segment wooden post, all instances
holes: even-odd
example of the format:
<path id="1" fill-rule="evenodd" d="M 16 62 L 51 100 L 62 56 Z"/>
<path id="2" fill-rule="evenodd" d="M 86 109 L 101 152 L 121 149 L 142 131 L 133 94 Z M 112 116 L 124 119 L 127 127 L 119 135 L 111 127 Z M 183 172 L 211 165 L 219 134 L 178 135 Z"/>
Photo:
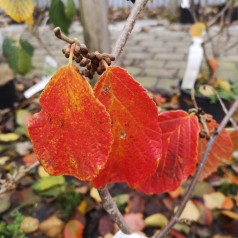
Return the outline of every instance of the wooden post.
<path id="1" fill-rule="evenodd" d="M 84 37 L 85 43 L 90 50 L 92 51 L 96 51 L 110 53 L 110 43 L 108 27 L 108 7 L 107 0 L 79 0 L 81 22 L 83 26 L 84 30 Z"/>

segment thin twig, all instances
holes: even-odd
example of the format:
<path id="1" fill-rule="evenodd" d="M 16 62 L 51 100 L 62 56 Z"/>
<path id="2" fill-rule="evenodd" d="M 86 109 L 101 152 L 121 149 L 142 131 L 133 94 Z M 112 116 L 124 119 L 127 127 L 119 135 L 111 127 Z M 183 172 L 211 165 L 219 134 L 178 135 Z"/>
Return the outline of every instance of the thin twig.
<path id="1" fill-rule="evenodd" d="M 8 180 L 1 180 L 1 185 L 0 194 L 2 194 L 12 190 L 15 189 L 16 186 L 18 181 L 22 179 L 28 172 L 39 165 L 39 163 L 38 161 L 34 163 L 26 167 L 27 166 L 20 167 L 19 170 L 15 171 L 16 172 L 12 175 L 9 175 L 8 178 Z"/>
<path id="2" fill-rule="evenodd" d="M 56 37 L 70 44 L 76 43 L 74 44 L 79 45 L 80 45 L 80 43 L 76 38 L 72 39 L 68 37 L 61 31 L 60 27 L 56 27 L 55 29 L 54 27 L 54 33 Z"/>
<path id="3" fill-rule="evenodd" d="M 42 39 L 39 33 L 38 29 L 37 28 L 34 32 L 32 29 L 32 34 L 38 41 L 45 50 L 57 63 L 59 66 L 59 61 L 57 59 L 52 53 L 47 45 Z"/>
<path id="4" fill-rule="evenodd" d="M 218 90 L 213 89 L 220 104 L 222 108 L 222 109 L 226 115 L 228 112 L 228 111 L 225 104 L 224 103 L 219 94 L 217 91 Z M 238 130 L 238 128 L 236 123 L 233 119 L 231 116 L 230 121 L 232 125 L 235 129 L 236 130 Z"/>
<path id="5" fill-rule="evenodd" d="M 195 90 L 194 87 L 191 91 L 191 98 L 195 108 L 197 111 L 197 115 L 203 127 L 203 128 L 205 131 L 208 137 L 209 135 L 210 137 L 210 133 L 206 123 L 206 118 L 204 118 L 204 116 L 199 113 L 199 109 L 195 96 Z"/>
<path id="6" fill-rule="evenodd" d="M 136 0 L 135 4 L 129 16 L 128 17 L 122 32 L 116 42 L 112 52 L 116 59 L 115 61 L 117 60 L 123 50 L 124 47 L 129 37 L 137 19 L 140 13 L 145 7 L 148 1 L 149 0 Z"/>
<path id="7" fill-rule="evenodd" d="M 231 1 L 228 1 L 222 10 L 209 21 L 211 22 L 208 22 L 208 26 L 210 27 L 216 23 L 219 18 L 223 15 L 230 6 L 232 6 L 233 2 L 233 0 L 229 0 Z"/>
<path id="8" fill-rule="evenodd" d="M 235 43 L 231 45 L 226 48 L 225 49 L 224 51 L 228 52 L 229 51 L 235 47 L 238 46 L 238 41 L 235 42 Z"/>
<path id="9" fill-rule="evenodd" d="M 194 0 L 192 0 L 191 3 L 190 8 L 187 10 L 189 10 L 191 15 L 192 15 L 193 20 L 195 23 L 198 22 L 198 21 L 195 10 L 195 5 Z"/>
<path id="10" fill-rule="evenodd" d="M 238 108 L 238 98 L 233 104 L 230 109 L 226 115 L 223 119 L 218 128 L 213 136 L 211 136 L 206 146 L 205 151 L 203 155 L 195 175 L 193 178 L 191 183 L 177 211 L 168 224 L 165 228 L 161 230 L 159 234 L 155 234 L 152 238 L 162 238 L 166 236 L 172 228 L 179 220 L 179 218 L 183 211 L 188 201 L 191 197 L 193 191 L 203 169 L 213 145 L 217 138 L 225 127 L 228 122 L 232 116 Z"/>
<path id="11" fill-rule="evenodd" d="M 130 234 L 132 233 L 130 229 L 124 220 L 113 199 L 112 198 L 108 189 L 107 186 L 106 186 L 99 189 L 98 190 L 99 193 L 102 200 L 102 204 L 104 208 L 108 213 L 110 216 L 118 226 L 123 233 L 126 234 Z"/>

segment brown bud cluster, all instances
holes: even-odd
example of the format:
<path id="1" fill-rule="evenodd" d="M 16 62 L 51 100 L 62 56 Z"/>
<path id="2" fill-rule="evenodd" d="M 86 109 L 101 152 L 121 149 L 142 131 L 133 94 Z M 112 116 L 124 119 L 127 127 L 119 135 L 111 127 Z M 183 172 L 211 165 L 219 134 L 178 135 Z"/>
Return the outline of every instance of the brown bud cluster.
<path id="1" fill-rule="evenodd" d="M 77 63 L 82 67 L 85 67 L 85 69 L 81 71 L 82 74 L 90 79 L 92 79 L 94 74 L 96 73 L 100 75 L 106 70 L 105 65 L 106 65 L 110 66 L 113 60 L 114 62 L 115 58 L 112 54 L 102 53 L 97 52 L 99 51 L 93 52 L 89 52 L 87 46 L 83 44 L 79 44 L 81 45 L 76 45 L 74 51 L 74 55 L 73 60 Z M 69 58 L 71 45 L 69 44 L 62 49 L 62 51 L 66 58 Z"/>

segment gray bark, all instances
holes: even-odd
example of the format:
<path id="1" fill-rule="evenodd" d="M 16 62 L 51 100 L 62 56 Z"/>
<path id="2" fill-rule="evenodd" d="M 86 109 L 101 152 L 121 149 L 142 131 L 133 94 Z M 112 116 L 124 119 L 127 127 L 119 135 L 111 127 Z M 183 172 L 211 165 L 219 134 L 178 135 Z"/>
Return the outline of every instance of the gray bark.
<path id="1" fill-rule="evenodd" d="M 79 0 L 80 12 L 81 22 L 83 26 L 84 30 L 84 37 L 85 43 L 90 50 L 92 51 L 96 51 L 109 53 L 110 51 L 110 43 L 108 27 L 108 8 L 107 1 L 105 0 Z"/>

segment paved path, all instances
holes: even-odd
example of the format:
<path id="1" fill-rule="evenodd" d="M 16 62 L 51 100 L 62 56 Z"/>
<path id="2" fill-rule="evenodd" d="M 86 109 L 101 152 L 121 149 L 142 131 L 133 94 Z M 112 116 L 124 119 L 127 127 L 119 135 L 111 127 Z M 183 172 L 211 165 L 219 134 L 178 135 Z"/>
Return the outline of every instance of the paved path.
<path id="1" fill-rule="evenodd" d="M 168 27 L 162 26 L 158 26 L 158 22 L 149 20 L 145 21 L 140 21 L 131 35 L 122 55 L 121 56 L 118 64 L 126 68 L 134 77 L 138 81 L 148 88 L 158 88 L 166 90 L 171 90 L 171 87 L 177 85 L 179 79 L 183 77 L 186 66 L 187 55 L 191 40 L 188 30 L 178 25 Z M 238 44 L 237 47 L 222 55 L 219 73 L 220 76 L 228 77 L 230 79 L 238 82 Z M 50 48 L 52 52 L 61 64 L 67 63 L 62 54 L 61 49 L 64 43 L 54 37 L 53 32 L 47 27 L 42 29 L 42 35 L 45 41 Z M 37 75 L 41 74 L 43 58 L 46 54 L 45 50 L 41 48 L 35 39 L 31 39 L 36 48 L 33 61 L 34 70 L 27 76 Z M 118 37 L 124 24 L 122 23 L 118 23 L 110 26 L 111 39 L 112 45 L 113 45 Z M 80 41 L 83 41 L 82 28 L 76 21 L 71 28 L 71 36 L 79 38 Z M 231 28 L 231 37 L 229 43 L 223 41 L 221 45 L 221 49 L 237 41 L 238 41 L 238 26 Z M 213 29 L 215 33 L 218 29 Z M 210 48 L 207 53 L 211 52 Z"/>

